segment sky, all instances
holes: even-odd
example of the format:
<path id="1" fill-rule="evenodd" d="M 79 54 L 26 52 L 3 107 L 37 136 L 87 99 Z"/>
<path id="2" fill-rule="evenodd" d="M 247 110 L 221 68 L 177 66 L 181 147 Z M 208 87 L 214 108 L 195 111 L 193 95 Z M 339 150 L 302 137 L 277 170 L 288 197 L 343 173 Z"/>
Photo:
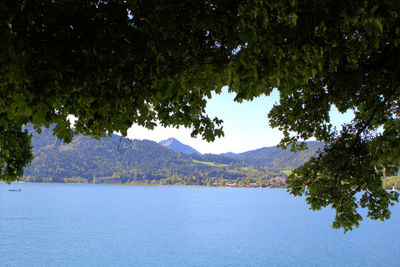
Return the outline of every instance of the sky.
<path id="1" fill-rule="evenodd" d="M 173 137 L 183 143 L 192 147 L 201 153 L 212 153 L 216 154 L 228 152 L 238 153 L 256 149 L 263 147 L 274 146 L 278 144 L 283 135 L 279 130 L 270 128 L 267 115 L 274 104 L 279 102 L 279 93 L 275 89 L 270 96 L 262 96 L 250 101 L 239 103 L 234 102 L 235 94 L 229 92 L 225 87 L 220 95 L 213 93 L 211 99 L 207 101 L 206 112 L 210 118 L 218 117 L 223 120 L 223 128 L 225 136 L 215 140 L 214 142 L 209 142 L 202 140 L 201 136 L 194 138 L 191 137 L 191 129 L 183 128 L 170 128 L 157 127 L 153 130 L 149 130 L 135 125 L 128 130 L 128 138 L 135 139 L 148 139 L 158 142 Z M 340 114 L 334 107 L 330 113 L 332 124 L 338 127 L 343 123 L 351 121 L 353 113 Z"/>

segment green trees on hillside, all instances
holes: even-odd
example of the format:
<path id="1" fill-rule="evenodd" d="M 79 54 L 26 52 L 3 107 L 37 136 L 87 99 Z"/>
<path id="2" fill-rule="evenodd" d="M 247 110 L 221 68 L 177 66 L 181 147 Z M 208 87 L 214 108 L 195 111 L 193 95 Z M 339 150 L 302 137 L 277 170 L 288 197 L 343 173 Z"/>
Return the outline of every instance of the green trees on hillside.
<path id="1" fill-rule="evenodd" d="M 387 190 L 392 190 L 394 187 L 397 191 L 398 190 L 400 189 L 400 176 L 394 176 L 392 177 L 388 177 L 383 179 L 383 187 Z"/>
<path id="2" fill-rule="evenodd" d="M 63 143 L 53 136 L 51 129 L 43 129 L 41 135 L 34 133 L 32 138 L 34 158 L 31 165 L 25 168 L 25 174 L 23 178 L 24 181 L 95 183 L 147 184 L 173 184 L 198 185 L 219 185 L 233 181 L 238 178 L 244 180 L 248 184 L 250 180 L 262 179 L 262 184 L 268 184 L 268 181 L 277 176 L 282 176 L 280 165 L 272 166 L 276 168 L 255 168 L 243 158 L 239 160 L 218 155 L 208 154 L 203 155 L 197 154 L 188 155 L 176 152 L 152 141 L 146 140 L 130 140 L 114 135 L 110 138 L 105 138 L 101 140 L 92 140 L 88 137 L 77 135 L 72 142 L 68 144 Z M 276 148 L 265 148 L 264 153 L 268 155 L 268 149 L 275 152 Z M 290 166 L 292 161 L 288 160 L 284 166 Z M 306 152 L 299 152 L 301 156 Z M 32 127 L 27 128 L 32 132 Z M 291 153 L 286 151 L 282 154 Z"/>
<path id="3" fill-rule="evenodd" d="M 76 133 L 100 137 L 118 130 L 124 135 L 132 123 L 152 128 L 156 125 L 193 127 L 193 135 L 199 134 L 210 141 L 223 134 L 220 119 L 208 117 L 205 113 L 206 98 L 226 84 L 236 95 L 235 101 L 250 100 L 260 95 L 268 95 L 276 87 L 280 93 L 280 103 L 274 106 L 269 114 L 271 126 L 280 129 L 284 134 L 281 146 L 292 144 L 294 149 L 298 148 L 296 141 L 313 137 L 327 144 L 322 153 L 294 173 L 290 182 L 290 192 L 296 195 L 306 194 L 313 210 L 330 205 L 338 212 L 333 226 L 350 229 L 362 219 L 355 208 L 359 206 L 369 208 L 368 217 L 375 219 L 388 219 L 390 214 L 388 208 L 398 196 L 384 191 L 380 181 L 384 169 L 388 176 L 395 172 L 400 164 L 399 117 L 399 88 L 400 1 L 347 1 L 341 0 L 313 1 L 297 0 L 243 1 L 222 0 L 210 1 L 43 1 L 5 0 L 0 2 L 0 178 L 9 181 L 21 176 L 23 167 L 31 161 L 29 136 L 22 131 L 22 126 L 30 122 L 37 128 L 55 124 L 54 133 L 68 143 Z M 333 104 L 340 111 L 355 110 L 355 119 L 341 129 L 334 129 L 330 123 L 329 111 Z M 78 118 L 75 130 L 71 129 L 67 117 L 70 113 Z M 364 192 L 360 202 L 355 197 L 356 192 Z"/>

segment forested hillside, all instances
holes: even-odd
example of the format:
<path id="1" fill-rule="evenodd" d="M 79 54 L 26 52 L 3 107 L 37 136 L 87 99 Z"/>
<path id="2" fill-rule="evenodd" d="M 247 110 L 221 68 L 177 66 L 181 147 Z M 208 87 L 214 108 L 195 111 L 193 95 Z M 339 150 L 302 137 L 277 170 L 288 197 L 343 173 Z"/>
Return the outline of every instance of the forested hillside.
<path id="1" fill-rule="evenodd" d="M 262 186 L 275 185 L 280 186 L 284 185 L 285 172 L 280 171 L 290 170 L 306 161 L 311 154 L 315 152 L 316 144 L 311 146 L 313 150 L 296 154 L 272 147 L 255 150 L 229 157 L 215 154 L 187 154 L 176 152 L 155 142 L 147 140 L 130 140 L 116 135 L 99 140 L 93 140 L 89 137 L 77 135 L 70 144 L 66 144 L 56 139 L 48 128 L 43 130 L 41 135 L 34 133 L 32 138 L 34 159 L 30 167 L 25 168 L 24 181 L 52 182 L 109 183 L 152 184 L 186 184 L 209 185 L 224 185 L 233 183 L 245 186 L 250 184 Z"/>
<path id="2" fill-rule="evenodd" d="M 280 170 L 292 170 L 302 165 L 321 148 L 324 146 L 321 142 L 310 141 L 312 142 L 307 142 L 308 150 L 300 152 L 290 152 L 290 148 L 285 150 L 275 147 L 266 147 L 238 154 L 232 158 L 242 161 L 244 161 L 254 166 L 261 167 L 266 167 L 271 169 Z"/>

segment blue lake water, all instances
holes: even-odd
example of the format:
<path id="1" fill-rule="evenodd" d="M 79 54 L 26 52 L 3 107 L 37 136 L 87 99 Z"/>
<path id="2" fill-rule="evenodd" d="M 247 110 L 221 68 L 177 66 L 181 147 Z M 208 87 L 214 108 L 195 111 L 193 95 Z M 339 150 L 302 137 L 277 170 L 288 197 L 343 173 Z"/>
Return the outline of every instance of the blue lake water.
<path id="1" fill-rule="evenodd" d="M 348 233 L 330 228 L 334 214 L 330 209 L 317 212 L 309 211 L 303 198 L 295 198 L 282 189 L 265 189 L 141 186 L 45 184 L 14 184 L 10 186 L 0 182 L 0 266 L 400 266 L 400 205 L 392 207 L 392 219 L 385 222 L 365 220 L 360 227 Z M 9 192 L 8 188 L 21 188 L 23 192 Z"/>

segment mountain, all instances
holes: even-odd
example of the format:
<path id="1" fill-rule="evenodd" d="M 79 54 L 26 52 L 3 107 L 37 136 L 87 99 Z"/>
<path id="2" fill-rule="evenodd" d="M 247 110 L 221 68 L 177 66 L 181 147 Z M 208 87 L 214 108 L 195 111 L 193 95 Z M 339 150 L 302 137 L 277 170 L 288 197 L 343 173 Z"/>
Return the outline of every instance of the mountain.
<path id="1" fill-rule="evenodd" d="M 54 137 L 51 129 L 42 129 L 42 134 L 35 133 L 32 128 L 27 128 L 33 135 L 32 139 L 34 159 L 31 164 L 25 168 L 23 180 L 35 182 L 70 182 L 93 183 L 141 183 L 170 184 L 177 181 L 183 184 L 195 184 L 200 185 L 209 184 L 216 180 L 230 180 L 249 176 L 248 170 L 240 170 L 244 165 L 238 166 L 238 161 L 215 155 L 203 155 L 194 153 L 190 155 L 176 152 L 155 142 L 147 140 L 130 140 L 116 135 L 98 140 L 94 140 L 89 137 L 80 135 L 75 136 L 71 143 L 66 144 Z M 199 155 L 194 159 L 192 156 Z M 261 173 L 257 176 L 265 175 Z"/>
<path id="2" fill-rule="evenodd" d="M 50 179 L 53 181 L 63 181 L 64 178 L 81 178 L 93 183 L 93 179 L 112 180 L 119 180 L 122 184 L 131 179 L 156 179 L 170 177 L 176 169 L 184 176 L 182 169 L 192 162 L 191 159 L 162 146 L 155 142 L 147 140 L 131 140 L 115 135 L 109 138 L 104 138 L 100 140 L 93 140 L 89 137 L 80 135 L 74 137 L 71 143 L 66 144 L 54 137 L 51 130 L 47 129 L 43 129 L 41 135 L 34 133 L 32 139 L 34 159 L 29 167 L 25 168 L 25 176 L 43 180 Z"/>
<path id="3" fill-rule="evenodd" d="M 320 147 L 320 143 L 309 143 L 310 151 L 293 153 L 273 147 L 260 149 L 230 156 L 197 153 L 187 154 L 175 151 L 155 142 L 147 140 L 131 140 L 116 135 L 98 140 L 94 140 L 89 137 L 80 135 L 75 136 L 71 143 L 66 144 L 54 137 L 51 129 L 42 129 L 42 134 L 38 134 L 28 127 L 28 129 L 33 135 L 32 139 L 34 159 L 30 166 L 26 166 L 23 180 L 34 182 L 60 182 L 93 183 L 149 184 L 221 185 L 234 183 L 244 186 L 260 182 L 265 187 L 280 180 L 274 177 L 286 177 L 286 170 L 291 170 L 303 163 Z"/>
<path id="4" fill-rule="evenodd" d="M 225 152 L 227 153 L 223 153 L 219 154 L 219 155 L 227 157 L 232 157 L 232 158 L 237 156 L 237 154 L 232 152 Z"/>
<path id="5" fill-rule="evenodd" d="M 178 152 L 186 154 L 191 154 L 193 153 L 200 154 L 198 151 L 189 146 L 182 143 L 176 139 L 174 138 L 170 138 L 159 142 L 159 144 L 172 150 L 176 152 Z"/>
<path id="6" fill-rule="evenodd" d="M 304 164 L 311 156 L 315 155 L 316 152 L 323 147 L 323 142 L 310 141 L 306 143 L 309 149 L 308 150 L 294 153 L 295 152 L 290 152 L 290 147 L 285 150 L 275 147 L 266 147 L 255 150 L 244 152 L 236 155 L 234 159 L 246 162 L 254 166 L 261 167 L 265 167 L 277 170 L 290 170 L 298 167 Z"/>

